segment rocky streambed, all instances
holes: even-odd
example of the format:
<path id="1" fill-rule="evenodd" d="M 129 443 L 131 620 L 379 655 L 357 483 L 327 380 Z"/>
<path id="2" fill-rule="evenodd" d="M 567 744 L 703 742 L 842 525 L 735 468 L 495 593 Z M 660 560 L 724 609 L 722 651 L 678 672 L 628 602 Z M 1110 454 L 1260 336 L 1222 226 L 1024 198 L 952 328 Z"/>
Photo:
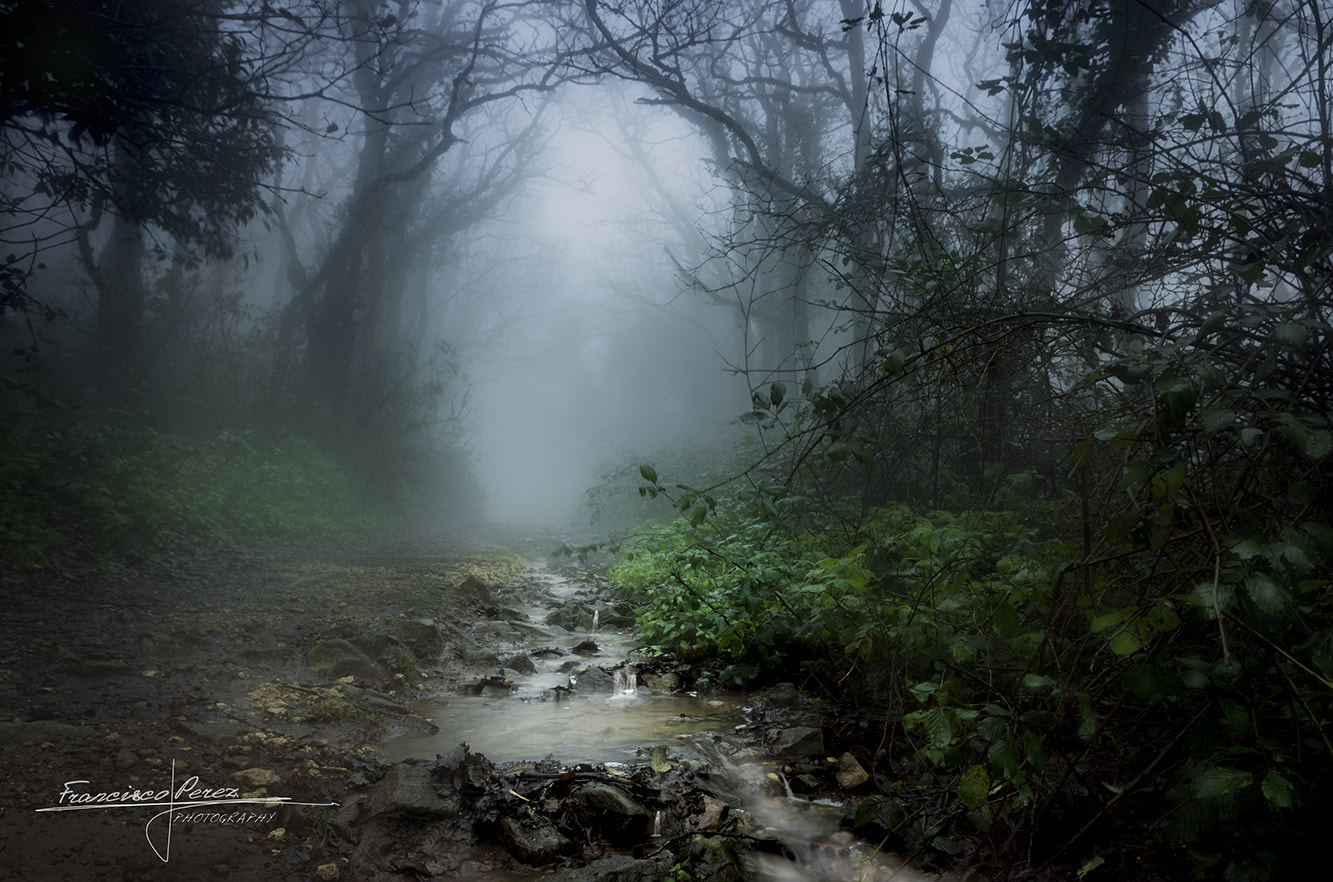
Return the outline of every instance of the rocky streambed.
<path id="1" fill-rule="evenodd" d="M 0 633 L 0 742 L 6 747 L 10 785 L 0 800 L 0 843 L 13 878 L 115 879 L 206 878 L 395 879 L 899 879 L 899 862 L 874 847 L 891 825 L 892 804 L 862 801 L 876 785 L 852 752 L 838 750 L 818 706 L 788 684 L 751 697 L 714 693 L 690 669 L 634 656 L 631 612 L 614 604 L 597 574 L 570 568 L 529 569 L 511 553 L 411 546 L 394 549 L 193 561 L 193 567 L 79 578 L 4 577 L 12 609 Z"/>

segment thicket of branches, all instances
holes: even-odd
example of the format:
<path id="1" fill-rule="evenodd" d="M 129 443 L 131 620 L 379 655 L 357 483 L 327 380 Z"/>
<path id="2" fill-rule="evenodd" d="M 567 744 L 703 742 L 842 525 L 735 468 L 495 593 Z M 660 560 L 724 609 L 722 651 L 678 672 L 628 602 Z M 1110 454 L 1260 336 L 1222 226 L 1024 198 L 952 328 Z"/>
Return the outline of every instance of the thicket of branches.
<path id="1" fill-rule="evenodd" d="M 1141 874 L 1150 866 L 1252 879 L 1311 858 L 1287 847 L 1311 819 L 1333 755 L 1333 609 L 1329 602 L 1330 296 L 1333 292 L 1333 128 L 1329 100 L 1333 35 L 1321 4 L 1030 3 L 1001 11 L 944 2 L 912 5 L 756 4 L 721 20 L 687 4 L 601 4 L 610 67 L 639 80 L 715 139 L 717 167 L 735 191 L 733 214 L 716 250 L 681 270 L 689 286 L 735 308 L 765 457 L 728 486 L 703 486 L 644 467 L 642 493 L 672 498 L 682 520 L 633 541 L 616 579 L 648 605 L 644 627 L 663 648 L 719 656 L 737 681 L 778 672 L 833 686 L 854 677 L 904 715 L 879 763 L 925 788 L 868 801 L 859 819 L 942 861 L 966 847 L 987 864 Z M 1134 824 L 1139 850 L 1107 851 Z M 940 47 L 951 40 L 968 58 L 947 66 Z M 1238 830 L 1253 838 L 1243 857 L 1227 842 Z M 974 43 L 945 27 L 971 18 Z M 900 764 L 904 747 L 930 772 Z"/>

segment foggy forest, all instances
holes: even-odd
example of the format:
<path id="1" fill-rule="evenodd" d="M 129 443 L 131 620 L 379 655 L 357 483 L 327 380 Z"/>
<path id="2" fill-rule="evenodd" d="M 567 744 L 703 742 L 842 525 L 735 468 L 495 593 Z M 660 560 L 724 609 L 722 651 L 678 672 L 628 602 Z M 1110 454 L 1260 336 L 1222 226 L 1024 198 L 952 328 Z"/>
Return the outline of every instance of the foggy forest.
<path id="1" fill-rule="evenodd" d="M 32 825 L 52 819 L 30 811 L 80 772 L 77 741 L 44 755 L 48 721 L 99 730 L 155 713 L 202 723 L 179 698 L 43 698 L 86 659 L 147 666 L 98 642 L 113 629 L 141 653 L 195 641 L 151 624 L 144 607 L 264 617 L 280 606 L 227 567 L 285 567 L 300 554 L 364 554 L 393 568 L 450 542 L 497 561 L 542 559 L 605 580 L 605 610 L 626 610 L 644 675 L 669 670 L 699 694 L 801 690 L 787 723 L 820 712 L 824 746 L 780 775 L 789 797 L 816 796 L 844 752 L 868 778 L 842 787 L 848 831 L 913 868 L 961 879 L 1273 879 L 1318 867 L 1318 792 L 1333 781 L 1333 313 L 1333 9 L 1312 0 L 0 0 L 0 598 L 15 611 L 0 628 L 0 743 L 17 745 L 39 798 L 4 797 Z M 310 878 L 323 853 L 344 879 L 402 878 L 334 834 L 266 878 Z M 762 869 L 705 870 L 680 851 L 654 879 L 771 879 Z M 160 682 L 153 661 L 147 687 L 223 702 L 223 687 Z M 455 866 L 414 857 L 416 878 L 470 878 Z M 437 661 L 417 648 L 394 701 Z M 309 640 L 349 637 L 312 619 L 299 626 Z M 372 599 L 329 591 L 318 614 Z M 31 835 L 0 817 L 5 850 Z M 65 855 L 61 878 L 83 878 L 78 856 Z M 802 864 L 803 879 L 853 878 Z"/>

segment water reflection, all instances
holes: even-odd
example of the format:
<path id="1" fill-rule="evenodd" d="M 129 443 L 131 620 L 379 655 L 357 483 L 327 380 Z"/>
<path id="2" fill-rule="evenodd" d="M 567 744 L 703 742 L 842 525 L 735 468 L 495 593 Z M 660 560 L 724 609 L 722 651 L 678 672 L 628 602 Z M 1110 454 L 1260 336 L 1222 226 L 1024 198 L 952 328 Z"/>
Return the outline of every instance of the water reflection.
<path id="1" fill-rule="evenodd" d="M 643 761 L 637 750 L 665 744 L 680 756 L 691 754 L 690 741 L 709 733 L 727 733 L 743 721 L 744 696 L 734 695 L 649 695 L 618 690 L 611 694 L 571 695 L 561 700 L 516 697 L 498 698 L 450 696 L 442 701 L 423 701 L 412 706 L 413 712 L 432 721 L 440 730 L 432 735 L 407 735 L 385 740 L 378 751 L 388 763 L 413 758 L 433 758 L 464 742 L 498 763 L 544 758 L 547 754 L 564 763 Z"/>

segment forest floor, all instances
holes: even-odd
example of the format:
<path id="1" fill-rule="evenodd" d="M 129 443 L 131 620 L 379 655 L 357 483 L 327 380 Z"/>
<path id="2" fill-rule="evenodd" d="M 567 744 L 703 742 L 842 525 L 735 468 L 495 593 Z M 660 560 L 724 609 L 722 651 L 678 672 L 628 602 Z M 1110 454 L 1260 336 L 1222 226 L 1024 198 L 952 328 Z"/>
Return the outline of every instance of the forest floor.
<path id="1" fill-rule="evenodd" d="M 0 745 L 4 750 L 4 787 L 0 794 L 0 879 L 337 878 L 334 869 L 321 869 L 308 844 L 335 832 L 336 806 L 328 807 L 321 830 L 310 830 L 311 808 L 258 802 L 190 806 L 168 826 L 161 803 L 275 797 L 294 803 L 341 803 L 349 789 L 365 784 L 375 765 L 369 747 L 412 690 L 412 667 L 373 684 L 367 677 L 312 678 L 305 656 L 319 641 L 369 633 L 423 616 L 466 623 L 475 600 L 452 591 L 470 578 L 494 585 L 514 577 L 524 564 L 513 552 L 480 542 L 413 538 L 396 547 L 284 549 L 197 555 L 131 570 L 70 575 L 0 573 Z"/>
<path id="2" fill-rule="evenodd" d="M 424 691 L 421 681 L 499 688 L 496 657 L 470 635 L 509 612 L 487 586 L 513 585 L 532 559 L 549 555 L 559 540 L 486 529 L 486 540 L 418 536 L 364 547 L 308 547 L 191 555 L 133 569 L 70 574 L 0 572 L 0 729 L 5 785 L 0 790 L 0 879 L 124 880 L 480 878 L 515 861 L 497 844 L 490 855 L 432 821 L 429 848 L 421 848 L 420 824 L 370 823 L 389 816 L 457 817 L 436 795 L 448 771 L 437 764 L 428 775 L 387 774 L 372 745 L 425 723 L 405 706 Z M 884 755 L 889 709 L 868 704 L 838 706 L 831 696 L 806 697 L 790 684 L 758 695 L 743 734 L 757 751 L 784 764 L 780 788 L 808 800 L 832 788 L 855 803 L 869 793 L 889 793 L 900 771 Z M 675 762 L 664 773 L 656 756 L 640 775 L 611 782 L 675 813 L 680 833 L 706 830 L 756 842 L 763 838 L 722 827 L 724 811 L 701 792 L 688 765 Z M 450 785 L 496 811 L 527 810 L 532 818 L 564 816 L 569 787 L 607 776 L 595 770 L 561 771 L 534 764 L 527 785 L 493 775 Z M 783 760 L 774 736 L 816 729 L 822 734 L 818 748 Z M 841 757 L 858 756 L 871 772 L 846 785 Z M 865 879 L 905 878 L 884 865 Z M 613 878 L 662 879 L 670 858 L 650 874 Z M 585 849 L 567 863 L 576 866 L 599 854 Z"/>

